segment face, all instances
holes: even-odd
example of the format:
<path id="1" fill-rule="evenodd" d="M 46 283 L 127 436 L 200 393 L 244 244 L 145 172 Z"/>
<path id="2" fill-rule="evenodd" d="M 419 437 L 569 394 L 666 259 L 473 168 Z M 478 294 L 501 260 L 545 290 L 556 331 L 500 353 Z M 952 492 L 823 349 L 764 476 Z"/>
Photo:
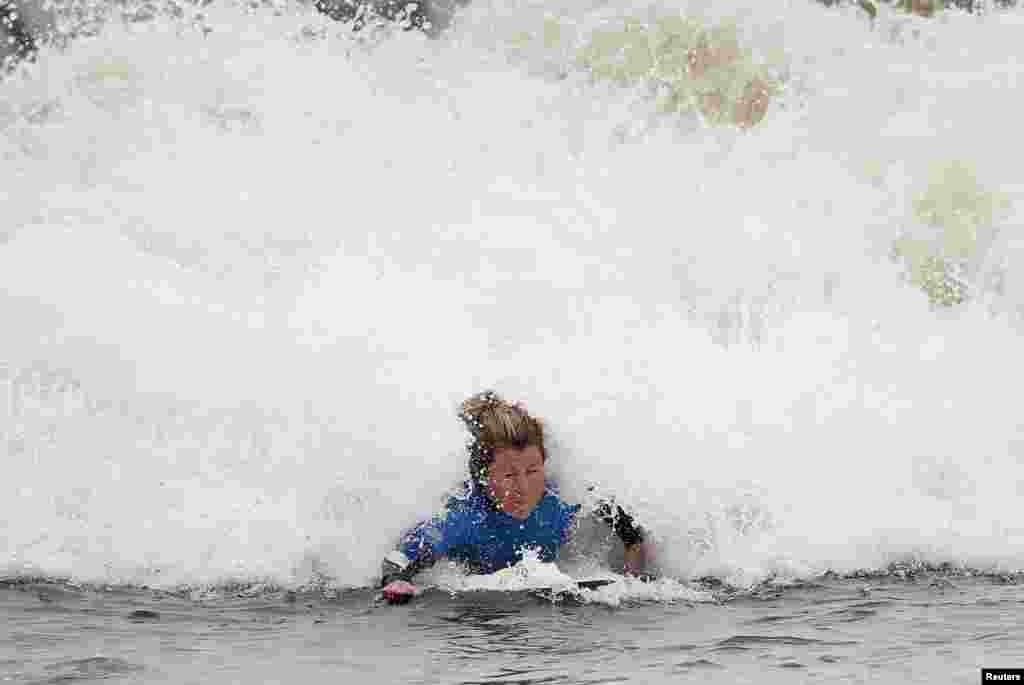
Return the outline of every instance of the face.
<path id="1" fill-rule="evenodd" d="M 533 446 L 529 446 L 524 449 L 505 448 L 496 451 L 493 463 L 488 467 L 487 476 L 489 494 L 500 510 L 519 520 L 525 520 L 544 495 L 545 484 L 544 475 L 544 461 L 540 448 Z"/>

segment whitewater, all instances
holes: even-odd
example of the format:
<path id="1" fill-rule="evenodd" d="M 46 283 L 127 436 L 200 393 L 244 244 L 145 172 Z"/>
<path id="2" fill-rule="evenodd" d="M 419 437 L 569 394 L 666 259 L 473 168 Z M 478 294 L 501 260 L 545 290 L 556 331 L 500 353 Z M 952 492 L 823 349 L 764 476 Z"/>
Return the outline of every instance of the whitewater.
<path id="1" fill-rule="evenodd" d="M 725 619 L 722 604 L 775 589 L 795 616 L 815 582 L 851 602 L 866 596 L 856 578 L 896 583 L 887 601 L 943 603 L 941 592 L 898 584 L 939 571 L 992 611 L 977 627 L 1018 612 L 1024 559 L 1024 423 L 1017 400 L 1024 383 L 1024 176 L 1018 151 L 1024 9 L 917 16 L 881 4 L 873 20 L 856 6 L 827 8 L 811 2 L 479 2 L 456 10 L 449 24 L 430 35 L 381 24 L 355 33 L 299 2 L 65 6 L 58 14 L 60 37 L 0 78 L 0 569 L 9 624 L 31 635 L 27 589 L 122 620 L 134 602 L 180 602 L 177 641 L 211 616 L 260 611 L 308 595 L 308 626 L 287 638 L 308 646 L 313 613 L 372 623 L 360 640 L 416 642 L 395 616 L 416 616 L 445 635 L 449 614 L 542 636 L 573 635 L 544 652 L 586 666 L 584 652 L 559 650 L 592 630 L 689 633 Z M 612 589 L 565 605 L 501 596 L 452 570 L 418 608 L 393 611 L 372 604 L 380 562 L 405 527 L 435 511 L 466 473 L 465 434 L 455 414 L 462 399 L 489 387 L 526 406 L 551 432 L 548 469 L 568 499 L 584 500 L 591 487 L 614 496 L 650 532 L 658 580 L 649 586 L 622 578 Z M 158 679 L 128 656 L 90 663 L 95 647 L 47 672 L 45 640 L 4 662 L 25 683 L 50 677 Z M 202 677 L 171 670 L 171 681 L 291 680 L 305 671 L 259 671 Z M 653 683 L 615 647 L 605 645 L 611 674 Z M 693 669 L 729 683 L 743 675 L 709 653 Z M 447 657 L 435 668 L 416 661 L 418 682 L 450 682 Z M 994 650 L 1024 663 L 1023 636 L 1008 629 L 1013 650 Z M 952 657 L 973 683 L 983 663 Z M 397 664 L 380 682 L 414 682 Z M 562 682 L 541 671 L 517 682 Z M 511 680 L 482 670 L 476 682 Z M 814 642 L 769 645 L 812 651 Z M 954 633 L 976 624 L 953 616 Z M 945 673 L 940 659 L 921 673 Z"/>

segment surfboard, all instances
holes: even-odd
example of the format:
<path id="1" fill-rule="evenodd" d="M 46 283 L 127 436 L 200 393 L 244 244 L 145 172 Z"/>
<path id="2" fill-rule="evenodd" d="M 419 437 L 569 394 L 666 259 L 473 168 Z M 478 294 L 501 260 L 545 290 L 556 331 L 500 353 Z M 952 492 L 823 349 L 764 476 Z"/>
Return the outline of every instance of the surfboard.
<path id="1" fill-rule="evenodd" d="M 523 591 L 547 598 L 553 598 L 580 597 L 580 591 L 585 590 L 595 590 L 613 584 L 615 581 L 611 579 L 591 579 L 589 580 L 579 580 L 570 585 L 562 585 L 545 588 L 531 588 Z"/>
<path id="2" fill-rule="evenodd" d="M 593 579 L 591 580 L 582 580 L 576 581 L 576 584 L 580 589 L 593 590 L 613 584 L 615 581 L 611 579 Z"/>
<path id="3" fill-rule="evenodd" d="M 564 600 L 581 599 L 581 590 L 595 590 L 612 584 L 616 581 L 609 579 L 590 579 L 577 581 L 573 584 L 547 587 L 537 587 L 518 590 L 491 590 L 489 593 L 514 595 L 522 593 L 535 596 L 549 600 L 554 599 Z M 391 603 L 396 604 L 406 604 L 414 597 L 410 595 Z M 438 588 L 427 587 L 424 591 L 431 592 Z M 382 601 L 382 597 L 379 593 L 374 601 Z M 450 594 L 447 590 L 444 594 Z"/>

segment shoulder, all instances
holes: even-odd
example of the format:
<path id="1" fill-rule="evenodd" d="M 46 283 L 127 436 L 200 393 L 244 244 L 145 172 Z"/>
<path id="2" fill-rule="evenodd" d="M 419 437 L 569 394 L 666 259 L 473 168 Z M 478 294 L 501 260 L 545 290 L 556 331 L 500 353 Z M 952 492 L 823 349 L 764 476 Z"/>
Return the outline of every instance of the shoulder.
<path id="1" fill-rule="evenodd" d="M 560 518 L 569 519 L 575 516 L 581 510 L 581 505 L 568 503 L 562 499 L 556 485 L 548 484 L 539 506 L 547 511 L 555 514 Z"/>
<path id="2" fill-rule="evenodd" d="M 480 489 L 475 487 L 470 481 L 464 481 L 459 485 L 451 489 L 445 508 L 449 511 L 471 508 L 479 505 L 481 497 Z"/>
<path id="3" fill-rule="evenodd" d="M 476 523 L 485 518 L 490 508 L 488 501 L 480 492 L 468 488 L 462 492 L 449 497 L 445 508 L 446 512 L 446 517 L 449 523 L 458 522 Z"/>

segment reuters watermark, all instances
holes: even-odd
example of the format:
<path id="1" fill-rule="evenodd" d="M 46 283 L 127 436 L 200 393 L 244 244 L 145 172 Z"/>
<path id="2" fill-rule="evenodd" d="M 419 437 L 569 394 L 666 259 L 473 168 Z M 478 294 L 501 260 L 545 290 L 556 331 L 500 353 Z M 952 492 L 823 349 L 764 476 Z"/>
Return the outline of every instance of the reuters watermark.
<path id="1" fill-rule="evenodd" d="M 1024 685 L 1024 668 L 981 668 L 981 681 L 982 685 L 994 683 L 1019 683 Z"/>

